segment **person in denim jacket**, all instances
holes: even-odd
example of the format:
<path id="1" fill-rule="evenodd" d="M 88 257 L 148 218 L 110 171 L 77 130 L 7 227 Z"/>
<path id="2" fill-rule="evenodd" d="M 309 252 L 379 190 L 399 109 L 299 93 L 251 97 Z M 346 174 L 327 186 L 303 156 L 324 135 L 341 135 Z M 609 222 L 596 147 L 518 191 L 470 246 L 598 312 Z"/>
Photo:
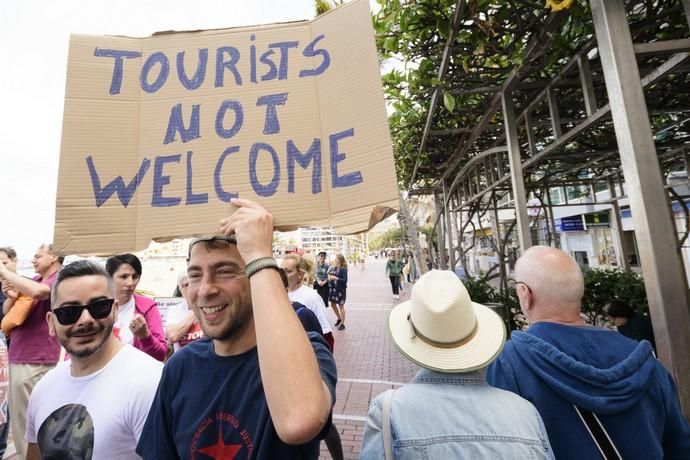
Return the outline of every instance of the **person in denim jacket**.
<path id="1" fill-rule="evenodd" d="M 505 342 L 506 332 L 501 318 L 485 306 L 472 302 L 463 284 L 453 272 L 432 270 L 421 277 L 413 288 L 410 300 L 397 305 L 390 313 L 389 330 L 394 343 L 403 356 L 422 367 L 412 382 L 396 390 L 389 390 L 372 401 L 365 426 L 361 455 L 362 460 L 376 459 L 515 458 L 550 459 L 554 458 L 542 420 L 533 405 L 515 394 L 488 386 L 485 381 L 484 370 L 499 354 Z M 385 402 L 389 403 L 390 438 L 384 437 Z M 391 456 L 386 456 L 384 445 L 386 439 L 390 440 Z"/>

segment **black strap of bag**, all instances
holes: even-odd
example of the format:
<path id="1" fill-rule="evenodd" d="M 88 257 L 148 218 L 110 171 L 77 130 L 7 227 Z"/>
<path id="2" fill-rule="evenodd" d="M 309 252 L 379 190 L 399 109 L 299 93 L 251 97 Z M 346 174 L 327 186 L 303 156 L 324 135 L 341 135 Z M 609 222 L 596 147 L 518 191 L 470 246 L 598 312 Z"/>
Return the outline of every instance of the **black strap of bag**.
<path id="1" fill-rule="evenodd" d="M 622 457 L 598 417 L 593 413 L 580 408 L 574 405 L 575 410 L 585 426 L 602 456 L 606 460 L 622 460 Z"/>

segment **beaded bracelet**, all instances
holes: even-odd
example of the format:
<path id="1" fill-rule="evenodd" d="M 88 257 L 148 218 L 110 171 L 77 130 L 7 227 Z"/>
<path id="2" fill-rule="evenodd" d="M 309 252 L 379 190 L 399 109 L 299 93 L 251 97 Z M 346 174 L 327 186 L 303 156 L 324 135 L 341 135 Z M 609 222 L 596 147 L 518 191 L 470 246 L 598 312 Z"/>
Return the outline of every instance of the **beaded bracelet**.
<path id="1" fill-rule="evenodd" d="M 244 270 L 248 278 L 249 278 L 259 271 L 267 268 L 271 268 L 276 270 L 280 269 L 277 262 L 273 257 L 260 257 L 250 262 L 246 265 Z"/>

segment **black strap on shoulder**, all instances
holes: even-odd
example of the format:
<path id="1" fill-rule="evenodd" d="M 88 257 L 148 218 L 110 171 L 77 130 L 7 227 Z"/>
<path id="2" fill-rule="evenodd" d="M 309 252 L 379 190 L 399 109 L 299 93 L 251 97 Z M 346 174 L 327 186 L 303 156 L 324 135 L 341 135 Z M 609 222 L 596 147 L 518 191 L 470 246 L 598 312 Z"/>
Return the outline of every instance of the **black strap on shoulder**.
<path id="1" fill-rule="evenodd" d="M 598 449 L 605 460 L 622 460 L 622 458 L 616 447 L 597 416 L 593 413 L 580 408 L 576 406 L 573 406 L 584 424 Z"/>

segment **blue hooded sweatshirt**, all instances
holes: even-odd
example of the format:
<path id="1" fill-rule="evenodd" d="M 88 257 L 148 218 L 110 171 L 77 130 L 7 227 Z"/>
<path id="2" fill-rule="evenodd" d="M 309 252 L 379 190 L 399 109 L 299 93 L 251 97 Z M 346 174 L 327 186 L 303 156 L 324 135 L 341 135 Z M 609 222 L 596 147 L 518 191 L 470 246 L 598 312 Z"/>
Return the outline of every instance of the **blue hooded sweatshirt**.
<path id="1" fill-rule="evenodd" d="M 487 370 L 487 380 L 493 386 L 517 393 L 534 404 L 543 418 L 556 459 L 597 459 L 601 456 L 589 433 L 572 405 L 597 414 L 623 459 L 690 459 L 690 426 L 682 415 L 674 382 L 666 370 L 653 355 L 651 346 L 648 341 L 636 342 L 613 331 L 586 326 L 571 326 L 543 322 L 534 324 L 525 332 L 515 332 L 499 357 Z"/>

